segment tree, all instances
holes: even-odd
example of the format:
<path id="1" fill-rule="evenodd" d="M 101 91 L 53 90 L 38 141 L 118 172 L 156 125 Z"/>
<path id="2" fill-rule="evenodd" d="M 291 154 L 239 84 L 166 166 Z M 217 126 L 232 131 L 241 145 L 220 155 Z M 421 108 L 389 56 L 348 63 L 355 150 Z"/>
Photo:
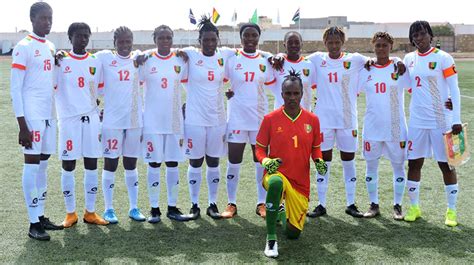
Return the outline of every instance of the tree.
<path id="1" fill-rule="evenodd" d="M 454 36 L 455 34 L 453 29 L 451 25 L 447 24 L 443 25 L 432 26 L 432 29 L 434 36 Z"/>

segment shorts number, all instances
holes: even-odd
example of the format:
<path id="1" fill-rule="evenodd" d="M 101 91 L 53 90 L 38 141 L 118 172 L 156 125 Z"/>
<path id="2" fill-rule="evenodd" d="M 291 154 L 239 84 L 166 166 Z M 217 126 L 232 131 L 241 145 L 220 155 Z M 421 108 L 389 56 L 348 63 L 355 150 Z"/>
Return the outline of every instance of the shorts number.
<path id="1" fill-rule="evenodd" d="M 297 135 L 296 135 L 292 137 L 294 144 L 294 148 L 297 148 L 298 146 L 298 140 Z"/>
<path id="2" fill-rule="evenodd" d="M 119 77 L 120 81 L 127 81 L 131 80 L 129 78 L 130 72 L 128 70 L 122 71 L 122 70 L 117 73 L 119 73 Z"/>
<path id="3" fill-rule="evenodd" d="M 386 84 L 382 82 L 383 83 L 376 83 L 375 85 L 376 89 L 376 93 L 385 93 L 386 91 Z"/>
<path id="4" fill-rule="evenodd" d="M 107 141 L 109 150 L 117 150 L 118 140 L 116 139 L 108 139 Z"/>
<path id="5" fill-rule="evenodd" d="M 245 77 L 245 82 L 253 82 L 254 80 L 255 72 L 246 72 L 244 73 Z"/>
<path id="6" fill-rule="evenodd" d="M 192 139 L 188 139 L 188 140 L 187 144 L 188 148 L 192 149 L 193 147 Z"/>
<path id="7" fill-rule="evenodd" d="M 78 80 L 78 86 L 81 88 L 85 87 L 84 86 L 84 77 L 79 77 Z"/>
<path id="8" fill-rule="evenodd" d="M 40 142 L 40 131 L 31 131 L 31 140 L 34 142 Z"/>
<path id="9" fill-rule="evenodd" d="M 153 143 L 151 142 L 147 142 L 147 148 L 148 152 L 153 152 L 154 150 Z"/>
<path id="10" fill-rule="evenodd" d="M 72 140 L 67 140 L 66 143 L 66 150 L 68 151 L 72 151 L 73 149 L 73 144 Z"/>
<path id="11" fill-rule="evenodd" d="M 167 78 L 163 78 L 161 79 L 162 83 L 161 86 L 163 89 L 167 88 L 168 84 L 167 83 Z"/>
<path id="12" fill-rule="evenodd" d="M 365 151 L 369 152 L 371 149 L 370 143 L 369 142 L 365 142 L 364 146 L 365 150 Z"/>
<path id="13" fill-rule="evenodd" d="M 213 81 L 214 79 L 214 71 L 208 71 L 208 79 L 209 81 Z"/>

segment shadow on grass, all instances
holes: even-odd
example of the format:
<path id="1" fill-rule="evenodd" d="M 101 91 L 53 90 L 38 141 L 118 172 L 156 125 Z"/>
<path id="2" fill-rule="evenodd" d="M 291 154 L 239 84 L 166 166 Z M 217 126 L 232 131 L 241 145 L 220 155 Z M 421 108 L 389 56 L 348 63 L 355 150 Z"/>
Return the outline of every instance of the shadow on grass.
<path id="1" fill-rule="evenodd" d="M 26 240 L 24 251 L 18 256 L 17 263 L 48 263 L 52 260 L 59 263 L 70 262 L 103 262 L 112 259 L 119 262 L 122 258 L 127 262 L 133 261 L 142 263 L 167 262 L 189 262 L 196 263 L 221 261 L 247 263 L 269 261 L 262 255 L 265 244 L 265 230 L 261 220 L 254 223 L 254 219 L 248 220 L 238 216 L 231 220 L 213 220 L 206 217 L 188 223 L 170 222 L 153 225 L 131 221 L 105 227 L 99 227 L 80 223 L 75 227 L 57 232 L 51 232 L 53 240 L 49 243 Z M 340 219 L 329 216 L 316 219 L 310 219 L 299 240 L 291 240 L 285 239 L 281 226 L 279 230 L 279 248 L 280 256 L 276 262 L 309 263 L 341 263 L 372 262 L 405 262 L 417 257 L 416 252 L 423 248 L 425 253 L 435 252 L 448 258 L 472 259 L 471 250 L 474 232 L 471 228 L 460 226 L 453 228 L 435 226 L 421 219 L 414 223 L 397 222 L 382 216 L 374 219 Z M 369 257 L 358 257 L 353 254 L 361 247 L 373 249 L 375 253 L 366 253 Z M 379 260 L 376 251 L 384 251 L 379 256 L 390 257 L 390 260 Z M 228 254 L 233 254 L 230 260 L 221 260 Z M 415 259 L 412 261 L 423 262 Z"/>

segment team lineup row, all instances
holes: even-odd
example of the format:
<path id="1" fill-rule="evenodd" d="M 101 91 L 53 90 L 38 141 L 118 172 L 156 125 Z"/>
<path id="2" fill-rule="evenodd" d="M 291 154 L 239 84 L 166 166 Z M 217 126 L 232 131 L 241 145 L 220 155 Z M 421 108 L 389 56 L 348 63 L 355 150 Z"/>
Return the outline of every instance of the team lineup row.
<path id="1" fill-rule="evenodd" d="M 379 214 L 378 197 L 378 160 L 383 155 L 390 159 L 393 168 L 394 202 L 394 219 L 414 221 L 422 215 L 419 206 L 419 183 L 423 161 L 433 153 L 443 174 L 448 202 L 446 225 L 456 226 L 456 202 L 458 191 L 456 173 L 448 167 L 441 134 L 451 129 L 455 135 L 461 131 L 459 88 L 453 58 L 444 51 L 431 47 L 432 31 L 428 22 L 418 21 L 411 25 L 409 38 L 418 51 L 407 54 L 403 60 L 389 57 L 394 38 L 384 32 L 376 33 L 372 41 L 376 58 L 371 59 L 356 53 L 342 52 L 345 33 L 335 26 L 326 30 L 323 37 L 327 52 L 317 52 L 305 58 L 301 54 L 302 39 L 298 32 L 288 32 L 283 39 L 287 53 L 274 57 L 257 49 L 261 31 L 257 24 L 244 24 L 240 29 L 242 49 L 218 48 L 219 30 L 204 16 L 199 25 L 199 48 L 172 49 L 174 32 L 167 26 L 158 26 L 152 35 L 157 48 L 143 53 L 132 51 L 133 35 L 129 28 L 121 27 L 114 31 L 115 51 L 102 51 L 92 55 L 85 50 L 92 32 L 86 23 L 73 23 L 67 31 L 73 50 L 55 58 L 54 45 L 45 39 L 51 27 L 52 9 L 48 4 L 42 2 L 33 4 L 30 14 L 34 32 L 18 43 L 14 50 L 11 75 L 11 91 L 14 111 L 20 127 L 19 142 L 24 148 L 25 160 L 22 182 L 30 223 L 29 236 L 41 240 L 50 240 L 44 229 L 59 229 L 71 227 L 78 221 L 75 203 L 74 172 L 77 159 L 84 158 L 85 222 L 102 225 L 118 222 L 113 206 L 113 194 L 118 158 L 122 155 L 130 206 L 129 216 L 138 222 L 147 220 L 137 206 L 138 181 L 137 158 L 142 157 L 147 164 L 147 184 L 151 209 L 149 223 L 159 222 L 160 165 L 165 162 L 168 202 L 167 217 L 179 221 L 196 220 L 200 215 L 198 201 L 202 179 L 201 166 L 206 159 L 206 178 L 209 192 L 207 214 L 214 219 L 231 218 L 237 214 L 237 189 L 245 145 L 250 142 L 253 152 L 257 192 L 256 213 L 267 220 L 267 240 L 265 255 L 272 257 L 278 256 L 274 225 L 279 220 L 286 222 L 288 237 L 297 237 L 303 228 L 305 216 L 316 217 L 326 214 L 326 197 L 334 145 L 340 150 L 346 193 L 346 213 L 355 217 L 373 217 Z M 59 133 L 59 156 L 62 161 L 61 183 L 67 214 L 62 224 L 57 226 L 44 217 L 47 158 L 56 151 L 56 114 Z M 367 213 L 361 213 L 355 205 L 356 174 L 354 157 L 358 147 L 357 99 L 358 93 L 365 93 L 367 105 L 363 127 L 363 155 L 367 163 L 365 178 L 371 204 Z M 184 214 L 176 207 L 179 177 L 178 163 L 186 158 L 190 159 L 187 175 L 192 206 L 189 214 Z M 219 213 L 216 203 L 220 177 L 219 158 L 227 154 L 228 158 L 226 177 L 228 204 L 223 212 Z M 103 217 L 95 213 L 95 207 L 98 185 L 97 159 L 103 156 L 105 160 L 102 176 L 105 210 Z M 318 205 L 313 211 L 308 211 L 310 156 L 316 165 Z M 404 89 L 411 91 L 410 122 L 406 126 L 404 107 Z M 265 88 L 271 89 L 275 97 L 274 111 L 269 114 Z M 403 216 L 401 204 L 406 186 L 411 206 Z M 102 94 L 104 102 L 103 122 L 101 126 L 96 100 Z M 186 108 L 182 112 L 181 91 L 183 83 L 186 90 Z M 227 80 L 232 88 L 224 92 L 224 84 Z M 313 88 L 317 96 L 316 104 L 312 104 Z M 403 164 L 408 159 L 408 178 Z M 283 198 L 285 203 L 280 212 L 280 202 Z"/>

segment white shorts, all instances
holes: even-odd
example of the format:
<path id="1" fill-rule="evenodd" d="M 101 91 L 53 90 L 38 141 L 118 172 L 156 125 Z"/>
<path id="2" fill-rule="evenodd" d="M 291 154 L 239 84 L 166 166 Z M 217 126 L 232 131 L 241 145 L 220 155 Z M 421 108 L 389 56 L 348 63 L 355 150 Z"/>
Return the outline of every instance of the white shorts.
<path id="1" fill-rule="evenodd" d="M 153 162 L 157 163 L 170 162 L 183 162 L 184 160 L 183 135 L 177 134 L 144 134 L 142 144 L 143 158 L 146 163 L 150 163 Z"/>
<path id="2" fill-rule="evenodd" d="M 255 145 L 256 143 L 256 139 L 258 132 L 258 131 L 237 130 L 229 130 L 228 128 L 227 133 L 227 142 L 232 143 L 250 143 L 251 145 Z"/>
<path id="3" fill-rule="evenodd" d="M 333 149 L 335 145 L 341 151 L 351 153 L 356 152 L 358 147 L 358 139 L 357 135 L 358 131 L 350 129 L 321 129 L 321 151 L 327 151 Z"/>
<path id="4" fill-rule="evenodd" d="M 439 162 L 447 162 L 447 158 L 444 146 L 443 133 L 450 130 L 450 128 L 442 129 L 430 129 L 412 128 L 408 128 L 408 141 L 407 145 L 408 155 L 408 159 L 411 160 L 421 158 L 430 158 L 434 155 L 435 160 Z"/>
<path id="5" fill-rule="evenodd" d="M 54 154 L 56 149 L 57 121 L 53 119 L 48 120 L 36 120 L 32 121 L 26 120 L 28 128 L 32 135 L 32 145 L 31 149 L 22 148 L 24 154 L 36 155 L 45 154 Z"/>
<path id="6" fill-rule="evenodd" d="M 379 159 L 382 155 L 391 161 L 397 163 L 403 163 L 406 159 L 406 141 L 399 142 L 385 141 L 363 141 L 364 145 L 363 146 L 363 152 L 362 152 L 364 159 L 368 161 L 373 160 Z"/>
<path id="7" fill-rule="evenodd" d="M 141 144 L 142 128 L 133 128 L 131 129 L 102 129 L 102 140 L 103 156 L 107 158 L 117 158 L 121 156 L 127 157 L 136 158 L 140 157 L 141 151 Z"/>
<path id="8" fill-rule="evenodd" d="M 96 111 L 93 111 L 87 114 L 61 119 L 60 119 L 58 124 L 59 130 L 59 142 L 58 147 L 61 160 L 76 160 L 83 157 L 92 158 L 100 158 L 102 155 L 102 147 L 100 139 L 100 124 L 99 117 Z"/>
<path id="9" fill-rule="evenodd" d="M 185 154 L 188 159 L 200 159 L 206 155 L 211 157 L 215 157 L 219 158 L 225 155 L 227 150 L 225 142 L 226 125 L 214 126 L 210 127 L 206 126 L 186 125 L 185 123 Z"/>

